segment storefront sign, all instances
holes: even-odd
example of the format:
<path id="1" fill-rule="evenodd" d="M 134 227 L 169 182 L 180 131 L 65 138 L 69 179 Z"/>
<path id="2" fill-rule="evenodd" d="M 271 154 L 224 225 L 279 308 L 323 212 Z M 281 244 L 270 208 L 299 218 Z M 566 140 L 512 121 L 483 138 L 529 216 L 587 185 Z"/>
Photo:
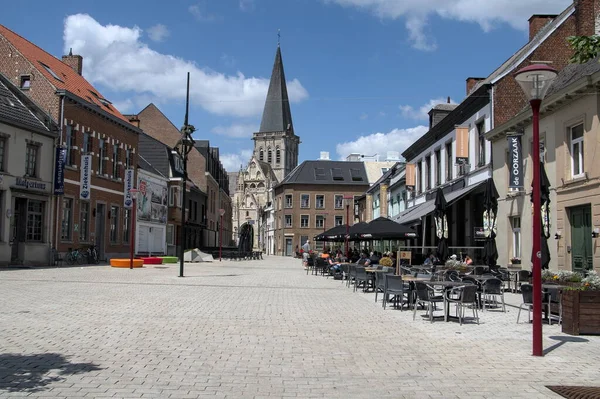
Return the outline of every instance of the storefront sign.
<path id="1" fill-rule="evenodd" d="M 34 181 L 19 177 L 17 177 L 15 183 L 16 186 L 21 187 L 28 189 L 44 191 L 46 190 L 46 183 L 41 182 L 37 181 Z"/>
<path id="2" fill-rule="evenodd" d="M 414 189 L 416 184 L 416 175 L 415 164 L 411 163 L 407 163 L 405 168 L 406 184 L 407 188 Z"/>
<path id="3" fill-rule="evenodd" d="M 133 197 L 130 191 L 133 187 L 134 177 L 134 169 L 126 169 L 124 177 L 124 207 L 128 209 L 132 208 L 133 201 Z"/>
<path id="4" fill-rule="evenodd" d="M 466 127 L 456 127 L 456 163 L 461 164 L 468 164 L 469 158 L 469 129 Z"/>
<path id="5" fill-rule="evenodd" d="M 524 188 L 523 179 L 523 169 L 522 171 L 523 163 L 522 158 L 521 135 L 513 135 L 511 136 L 507 136 L 509 152 L 509 188 Z"/>
<path id="6" fill-rule="evenodd" d="M 55 165 L 54 188 L 54 195 L 64 195 L 64 172 L 66 153 L 67 150 L 65 148 L 57 147 L 55 157 Z"/>
<path id="7" fill-rule="evenodd" d="M 91 192 L 91 177 L 92 159 L 92 155 L 81 155 L 81 163 L 80 186 L 80 199 L 89 199 Z"/>
<path id="8" fill-rule="evenodd" d="M 486 232 L 484 228 L 485 227 L 474 227 L 474 239 L 478 241 L 487 239 L 486 238 Z"/>

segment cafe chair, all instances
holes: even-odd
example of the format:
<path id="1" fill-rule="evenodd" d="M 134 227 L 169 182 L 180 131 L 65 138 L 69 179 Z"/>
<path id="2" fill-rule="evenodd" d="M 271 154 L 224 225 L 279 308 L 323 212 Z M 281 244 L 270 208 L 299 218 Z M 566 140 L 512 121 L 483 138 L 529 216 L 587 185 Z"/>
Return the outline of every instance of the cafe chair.
<path id="1" fill-rule="evenodd" d="M 390 295 L 394 295 L 394 306 L 398 308 L 398 303 L 402 312 L 405 301 L 409 306 L 410 303 L 408 295 L 408 291 L 405 286 L 401 276 L 397 276 L 392 274 L 384 274 L 382 277 L 384 282 L 383 301 L 383 307 L 385 310 Z"/>
<path id="2" fill-rule="evenodd" d="M 519 311 L 517 317 L 517 323 L 519 322 L 521 310 L 526 307 L 528 311 L 528 321 L 531 322 L 531 313 L 533 306 L 533 285 L 526 283 L 524 283 L 520 286 L 523 299 L 523 303 L 519 307 Z M 541 293 L 542 297 L 541 299 L 543 304 L 543 293 Z"/>
<path id="3" fill-rule="evenodd" d="M 550 288 L 546 290 L 547 294 L 547 298 L 548 316 L 549 324 L 552 325 L 552 306 L 553 304 L 558 306 L 558 323 L 561 324 L 562 322 L 562 294 L 560 289 L 558 287 L 554 288 Z"/>
<path id="4" fill-rule="evenodd" d="M 502 311 L 506 312 L 504 297 L 503 284 L 501 280 L 497 278 L 492 278 L 487 280 L 482 284 L 483 304 L 483 310 L 485 310 L 486 304 L 487 302 L 493 300 L 495 304 L 497 303 L 496 298 L 499 297 L 501 298 L 502 306 Z"/>
<path id="5" fill-rule="evenodd" d="M 420 302 L 427 305 L 427 313 L 428 313 L 430 322 L 433 322 L 433 312 L 435 308 L 437 303 L 444 303 L 444 315 L 445 313 L 445 301 L 443 295 L 436 295 L 434 290 L 426 284 L 421 282 L 415 282 L 417 297 L 415 304 L 413 306 L 413 321 L 416 317 L 416 311 L 418 303 Z"/>
<path id="6" fill-rule="evenodd" d="M 367 274 L 364 267 L 357 266 L 355 270 L 355 278 L 354 291 L 356 291 L 360 286 L 362 282 L 363 288 L 363 292 L 366 292 L 368 289 L 370 281 L 370 277 Z"/>

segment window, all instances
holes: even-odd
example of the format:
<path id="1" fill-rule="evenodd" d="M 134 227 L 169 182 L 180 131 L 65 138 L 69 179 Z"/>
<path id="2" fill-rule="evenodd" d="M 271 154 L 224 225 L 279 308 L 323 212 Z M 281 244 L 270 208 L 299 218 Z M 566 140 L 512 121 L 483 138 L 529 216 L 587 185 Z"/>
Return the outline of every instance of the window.
<path id="1" fill-rule="evenodd" d="M 292 226 L 292 215 L 285 215 L 285 227 L 287 228 L 291 228 Z"/>
<path id="2" fill-rule="evenodd" d="M 28 144 L 26 150 L 26 168 L 25 172 L 26 176 L 31 177 L 37 177 L 37 172 L 38 150 L 39 149 L 38 145 L 32 144 Z"/>
<path id="3" fill-rule="evenodd" d="M 89 202 L 81 201 L 80 204 L 79 230 L 79 242 L 87 242 L 89 237 L 88 238 L 89 224 Z"/>
<path id="4" fill-rule="evenodd" d="M 281 152 L 279 147 L 277 147 L 276 150 L 276 162 L 278 165 L 281 161 Z"/>
<path id="5" fill-rule="evenodd" d="M 47 65 L 43 63 L 38 61 L 52 77 L 61 82 L 63 82 L 53 70 Z"/>
<path id="6" fill-rule="evenodd" d="M 292 208 L 293 204 L 293 196 L 290 194 L 286 194 L 285 197 L 285 207 L 288 208 Z"/>
<path id="7" fill-rule="evenodd" d="M 69 198 L 63 198 L 62 211 L 61 234 L 61 240 L 71 241 L 72 237 L 73 217 L 73 199 Z"/>
<path id="8" fill-rule="evenodd" d="M 426 157 L 425 162 L 425 168 L 426 186 L 426 190 L 432 189 L 431 188 L 431 155 L 430 155 Z"/>
<path id="9" fill-rule="evenodd" d="M 260 161 L 264 161 L 264 151 L 261 147 L 259 150 L 259 159 Z"/>
<path id="10" fill-rule="evenodd" d="M 27 90 L 30 88 L 31 84 L 31 79 L 30 75 L 24 75 L 20 77 L 20 88 L 23 90 Z"/>
<path id="11" fill-rule="evenodd" d="M 322 181 L 326 180 L 325 169 L 323 168 L 315 168 L 314 170 L 315 176 L 315 180 Z"/>
<path id="12" fill-rule="evenodd" d="M 441 159 L 441 150 L 439 149 L 435 151 L 435 185 L 437 186 L 441 185 L 441 174 L 442 176 L 441 167 L 442 162 Z"/>
<path id="13" fill-rule="evenodd" d="M 343 216 L 335 216 L 335 226 L 338 226 L 343 225 Z"/>
<path id="14" fill-rule="evenodd" d="M 43 236 L 42 232 L 42 228 L 44 217 L 43 213 L 44 211 L 44 202 L 36 200 L 29 199 L 28 204 L 26 241 L 34 241 L 41 242 Z"/>
<path id="15" fill-rule="evenodd" d="M 131 167 L 131 150 L 128 148 L 126 151 L 125 167 L 126 169 L 130 169 Z"/>
<path id="16" fill-rule="evenodd" d="M 7 141 L 5 137 L 0 137 L 0 171 L 5 171 L 5 161 L 6 147 Z"/>
<path id="17" fill-rule="evenodd" d="M 91 137 L 90 133 L 85 132 L 84 134 L 83 132 L 83 141 L 82 152 L 85 153 L 90 153 L 91 151 Z"/>
<path id="18" fill-rule="evenodd" d="M 73 147 L 74 147 L 75 139 L 72 125 L 66 125 L 66 133 L 65 144 L 66 150 L 65 165 L 70 166 L 74 165 L 75 163 Z"/>
<path id="19" fill-rule="evenodd" d="M 335 209 L 343 209 L 343 195 L 335 195 L 334 197 Z"/>
<path id="20" fill-rule="evenodd" d="M 322 215 L 317 215 L 315 219 L 315 227 L 318 228 L 323 228 L 324 226 L 324 216 Z"/>
<path id="21" fill-rule="evenodd" d="M 510 220 L 512 231 L 512 253 L 514 258 L 521 258 L 521 224 L 520 217 L 511 217 Z"/>
<path id="22" fill-rule="evenodd" d="M 578 125 L 570 128 L 571 148 L 571 155 L 572 177 L 578 177 L 584 175 L 584 138 L 583 123 Z"/>
<path id="23" fill-rule="evenodd" d="M 341 168 L 331 168 L 332 179 L 335 181 L 342 181 L 344 180 Z"/>
<path id="24" fill-rule="evenodd" d="M 363 181 L 363 178 L 361 174 L 359 169 L 350 169 L 350 173 L 352 181 Z"/>
<path id="25" fill-rule="evenodd" d="M 272 151 L 269 147 L 268 150 L 267 158 L 268 157 L 267 161 L 270 165 L 272 162 Z"/>
<path id="26" fill-rule="evenodd" d="M 169 206 L 172 207 L 180 207 L 180 187 L 176 186 L 171 186 L 169 189 Z"/>
<path id="27" fill-rule="evenodd" d="M 129 243 L 130 241 L 130 236 L 131 232 L 130 229 L 131 209 L 124 209 L 123 228 L 123 243 Z M 168 239 L 168 231 L 167 229 L 167 241 Z M 172 225 L 167 225 L 171 226 L 172 229 Z"/>
<path id="28" fill-rule="evenodd" d="M 484 136 L 485 132 L 485 127 L 484 120 L 476 124 L 476 128 L 478 136 L 478 166 L 484 166 L 486 163 L 486 140 Z"/>
<path id="29" fill-rule="evenodd" d="M 309 226 L 309 215 L 301 215 L 300 226 L 302 228 L 308 228 Z"/>
<path id="30" fill-rule="evenodd" d="M 118 225 L 119 207 L 115 206 L 111 206 L 110 215 L 110 242 L 112 243 L 116 243 L 118 239 Z"/>
<path id="31" fill-rule="evenodd" d="M 166 236 L 166 241 L 167 245 L 175 245 L 174 229 L 174 225 L 173 224 L 169 224 L 167 225 Z"/>
<path id="32" fill-rule="evenodd" d="M 99 175 L 103 175 L 106 173 L 105 162 L 106 151 L 105 146 L 105 140 L 100 138 L 99 143 L 99 154 L 98 173 Z"/>
<path id="33" fill-rule="evenodd" d="M 315 208 L 318 209 L 324 209 L 325 207 L 325 196 L 323 195 L 317 195 L 316 197 Z"/>
<path id="34" fill-rule="evenodd" d="M 309 208 L 310 206 L 310 196 L 307 194 L 302 194 L 301 197 L 301 208 Z"/>
<path id="35" fill-rule="evenodd" d="M 118 161 L 119 161 L 119 148 L 117 144 L 114 144 L 113 147 L 112 161 L 113 165 L 112 175 L 113 179 L 120 177 L 120 173 Z"/>
<path id="36" fill-rule="evenodd" d="M 417 188 L 416 186 L 417 192 L 417 193 L 421 193 L 422 191 L 422 183 L 423 185 L 422 176 L 422 163 L 419 161 L 416 166 L 416 176 L 417 174 L 416 182 Z"/>
<path id="37" fill-rule="evenodd" d="M 454 162 L 453 163 L 452 142 L 448 142 L 445 147 L 446 153 L 446 181 L 448 181 L 452 180 L 452 174 Z"/>

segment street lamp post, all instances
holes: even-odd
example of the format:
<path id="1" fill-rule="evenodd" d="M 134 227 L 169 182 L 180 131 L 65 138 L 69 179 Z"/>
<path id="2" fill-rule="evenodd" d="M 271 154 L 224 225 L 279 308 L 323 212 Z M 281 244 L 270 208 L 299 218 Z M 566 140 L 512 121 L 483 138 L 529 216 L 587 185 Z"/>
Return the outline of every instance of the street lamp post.
<path id="1" fill-rule="evenodd" d="M 188 71 L 187 78 L 186 105 L 186 110 L 183 127 L 181 129 L 181 137 L 174 149 L 181 159 L 183 165 L 182 176 L 182 197 L 181 210 L 180 253 L 180 266 L 179 277 L 184 277 L 184 258 L 186 235 L 185 227 L 186 223 L 186 214 L 185 210 L 186 202 L 187 174 L 187 163 L 189 154 L 194 147 L 194 142 L 192 135 L 195 130 L 193 125 L 188 124 L 189 104 L 189 91 L 190 75 Z"/>
<path id="2" fill-rule="evenodd" d="M 225 209 L 221 209 L 223 208 L 219 209 L 220 219 L 220 229 L 219 248 L 219 261 L 223 260 L 222 259 L 222 241 L 223 221 L 223 217 L 225 213 Z"/>
<path id="3" fill-rule="evenodd" d="M 521 69 L 515 74 L 515 78 L 523 90 L 531 105 L 533 116 L 532 122 L 533 138 L 532 152 L 533 168 L 532 190 L 533 194 L 533 261 L 532 273 L 533 291 L 533 308 L 532 351 L 533 356 L 543 356 L 542 331 L 542 301 L 541 266 L 541 223 L 540 168 L 539 135 L 539 119 L 540 105 L 557 74 L 556 70 L 544 64 L 534 64 Z"/>
<path id="4" fill-rule="evenodd" d="M 132 198 L 132 213 L 131 220 L 130 243 L 130 269 L 133 269 L 134 247 L 135 231 L 136 205 L 137 194 L 140 190 L 133 188 L 129 190 Z"/>
<path id="5" fill-rule="evenodd" d="M 345 202 L 346 208 L 346 227 L 345 246 L 346 259 L 347 259 L 348 263 L 350 259 L 349 252 L 349 241 L 348 237 L 349 233 L 349 210 L 351 202 L 354 198 L 351 196 L 344 196 L 343 198 Z"/>

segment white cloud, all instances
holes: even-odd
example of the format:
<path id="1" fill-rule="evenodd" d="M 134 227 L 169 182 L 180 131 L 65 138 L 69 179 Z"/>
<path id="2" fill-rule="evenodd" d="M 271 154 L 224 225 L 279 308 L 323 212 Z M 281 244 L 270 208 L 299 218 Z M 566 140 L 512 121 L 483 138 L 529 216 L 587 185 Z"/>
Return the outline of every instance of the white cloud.
<path id="1" fill-rule="evenodd" d="M 434 99 L 430 99 L 427 103 L 416 109 L 409 105 L 400 105 L 399 108 L 403 117 L 416 120 L 428 120 L 428 113 L 435 105 L 447 103 L 448 98 L 438 98 Z M 454 101 L 450 100 L 450 104 L 456 104 Z"/>
<path id="2" fill-rule="evenodd" d="M 491 30 L 500 23 L 505 23 L 518 30 L 527 30 L 529 16 L 536 14 L 548 14 L 559 13 L 572 3 L 572 0 L 529 0 L 525 1 L 505 0 L 364 0 L 322 0 L 327 3 L 334 3 L 347 7 L 353 7 L 366 10 L 383 19 L 405 19 L 405 25 L 409 33 L 409 39 L 414 47 L 421 50 L 430 51 L 436 48 L 435 40 L 429 37 L 426 32 L 428 17 L 434 15 L 447 19 L 476 23 L 486 32 Z"/>
<path id="3" fill-rule="evenodd" d="M 115 25 L 103 26 L 87 14 L 78 14 L 66 17 L 64 31 L 64 47 L 67 52 L 71 47 L 74 53 L 81 54 L 84 59 L 83 73 L 88 80 L 95 84 L 103 85 L 118 93 L 125 93 L 130 96 L 137 97 L 143 96 L 157 99 L 162 103 L 185 98 L 187 72 L 191 72 L 190 93 L 190 101 L 192 105 L 197 105 L 214 114 L 244 117 L 261 115 L 269 83 L 269 78 L 246 77 L 240 72 L 234 75 L 227 75 L 207 68 L 203 68 L 191 61 L 171 55 L 159 53 L 140 40 L 142 30 L 137 27 L 123 27 Z M 298 102 L 308 98 L 308 93 L 298 79 L 288 81 L 288 91 L 291 102 Z"/>
<path id="4" fill-rule="evenodd" d="M 188 7 L 188 11 L 199 21 L 206 22 L 211 22 L 215 21 L 220 20 L 220 17 L 214 14 L 212 14 L 206 11 L 204 4 L 198 3 Z"/>
<path id="5" fill-rule="evenodd" d="M 252 155 L 252 150 L 244 149 L 236 153 L 232 153 L 220 154 L 220 159 L 225 169 L 229 172 L 236 172 L 240 170 L 240 166 L 246 166 Z"/>
<path id="6" fill-rule="evenodd" d="M 170 34 L 170 33 L 168 29 L 165 25 L 161 24 L 157 24 L 147 29 L 148 35 L 150 39 L 156 42 L 161 42 L 165 40 Z"/>
<path id="7" fill-rule="evenodd" d="M 239 0 L 239 6 L 240 10 L 247 12 L 247 11 L 251 11 L 254 9 L 255 5 L 254 0 Z"/>
<path id="8" fill-rule="evenodd" d="M 336 152 L 341 160 L 345 159 L 350 153 L 368 154 L 369 155 L 378 154 L 383 155 L 390 151 L 398 151 L 401 153 L 412 144 L 420 137 L 427 132 L 428 128 L 425 126 L 417 126 L 413 128 L 403 129 L 394 129 L 387 133 L 376 133 L 360 137 L 354 141 L 337 144 L 336 148 Z"/>
<path id="9" fill-rule="evenodd" d="M 210 130 L 211 132 L 218 135 L 221 135 L 233 138 L 250 138 L 254 132 L 258 131 L 258 126 L 253 124 L 233 123 L 233 124 L 226 126 L 219 125 Z"/>

